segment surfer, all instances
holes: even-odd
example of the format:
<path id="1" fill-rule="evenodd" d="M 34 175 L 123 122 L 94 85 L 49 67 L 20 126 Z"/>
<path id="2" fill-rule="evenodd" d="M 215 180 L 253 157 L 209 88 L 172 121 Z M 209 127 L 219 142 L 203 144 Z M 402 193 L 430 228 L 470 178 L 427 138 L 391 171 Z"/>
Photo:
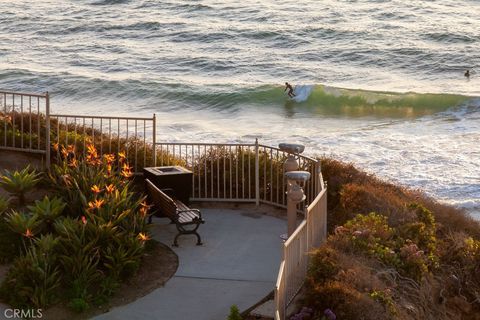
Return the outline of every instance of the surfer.
<path id="1" fill-rule="evenodd" d="M 470 77 L 470 71 L 467 69 L 464 75 L 467 79 L 468 78 Z"/>
<path id="2" fill-rule="evenodd" d="M 295 97 L 297 95 L 295 95 L 293 87 L 287 82 L 285 82 L 286 88 L 285 86 L 284 93 L 288 88 L 289 92 L 288 90 L 288 96 L 291 98 Z"/>

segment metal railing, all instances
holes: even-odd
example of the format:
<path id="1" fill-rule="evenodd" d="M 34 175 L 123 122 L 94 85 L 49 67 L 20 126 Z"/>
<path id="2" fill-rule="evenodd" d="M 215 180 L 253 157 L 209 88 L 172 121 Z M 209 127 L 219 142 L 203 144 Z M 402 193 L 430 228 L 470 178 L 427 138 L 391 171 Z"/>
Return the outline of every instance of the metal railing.
<path id="1" fill-rule="evenodd" d="M 283 245 L 283 260 L 281 263 L 276 285 L 275 290 L 275 320 L 284 320 L 287 315 L 287 308 L 301 288 L 307 275 L 309 259 L 309 253 L 314 247 L 319 247 L 326 238 L 327 234 L 327 190 L 323 184 L 322 175 L 319 173 L 318 178 L 319 182 L 322 186 L 322 190 L 305 210 L 305 219 Z"/>
<path id="2" fill-rule="evenodd" d="M 143 167 L 154 165 L 155 161 L 155 151 L 154 153 L 156 120 L 155 114 L 152 118 L 128 117 L 92 116 L 79 115 L 50 114 L 49 118 L 52 126 L 51 130 L 52 142 L 62 145 L 74 145 L 77 151 L 85 155 L 87 144 L 94 144 L 100 154 L 124 152 L 135 172 L 140 172 Z"/>
<path id="3" fill-rule="evenodd" d="M 283 175 L 283 166 L 288 154 L 274 147 L 259 144 L 257 139 L 254 144 L 191 143 L 180 143 L 160 142 L 156 143 L 157 159 L 156 165 L 160 166 L 181 165 L 192 171 L 192 201 L 217 201 L 265 203 L 279 207 L 286 208 L 286 186 Z M 298 160 L 301 170 L 307 170 L 314 176 L 320 172 L 320 165 L 318 160 L 305 156 L 299 155 Z M 307 197 L 307 204 L 314 200 L 321 186 L 316 179 L 312 179 L 305 185 L 305 193 Z M 303 206 L 298 208 L 303 211 Z"/>
<path id="4" fill-rule="evenodd" d="M 14 92 L 10 91 L 0 91 L 0 149 L 19 151 L 25 151 L 35 153 L 46 154 L 46 148 L 49 144 L 48 125 L 47 116 L 49 112 L 49 97 L 48 93 L 42 94 Z"/>
<path id="5" fill-rule="evenodd" d="M 181 165 L 193 171 L 191 199 L 197 201 L 223 201 L 265 203 L 286 209 L 286 184 L 283 175 L 283 166 L 288 154 L 277 148 L 259 144 L 257 139 L 254 144 L 182 143 L 156 142 L 156 117 L 142 118 L 50 114 L 49 94 L 33 94 L 4 91 L 0 91 L 0 149 L 15 150 L 45 154 L 47 167 L 50 163 L 50 142 L 67 145 L 75 145 L 78 151 L 85 152 L 87 143 L 93 143 L 101 153 L 125 152 L 136 173 L 148 165 Z M 312 177 L 304 187 L 306 201 L 297 207 L 300 213 L 304 213 L 305 219 L 283 245 L 283 256 L 275 288 L 275 319 L 285 320 L 286 309 L 300 289 L 306 277 L 309 259 L 308 252 L 325 241 L 327 233 L 327 190 L 323 183 L 319 161 L 310 157 L 298 155 L 299 169 L 310 172 Z"/>

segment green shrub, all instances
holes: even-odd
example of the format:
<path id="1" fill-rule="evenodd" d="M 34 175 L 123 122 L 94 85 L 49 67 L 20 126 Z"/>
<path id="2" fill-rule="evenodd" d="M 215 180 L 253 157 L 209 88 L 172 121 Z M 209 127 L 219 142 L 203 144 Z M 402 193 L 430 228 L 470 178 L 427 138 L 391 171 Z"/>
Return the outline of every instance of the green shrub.
<path id="1" fill-rule="evenodd" d="M 7 263 L 13 261 L 17 257 L 18 257 L 24 247 L 22 242 L 22 238 L 13 232 L 7 224 L 7 223 L 4 219 L 0 217 L 0 264 Z"/>
<path id="2" fill-rule="evenodd" d="M 60 236 L 60 240 L 59 251 L 60 255 L 59 260 L 64 273 L 64 280 L 67 285 L 69 296 L 73 299 L 82 299 L 86 301 L 90 299 L 94 288 L 97 283 L 101 278 L 101 273 L 98 268 L 99 262 L 99 257 L 96 238 L 89 238 L 87 228 L 94 228 L 94 226 L 83 225 L 80 221 L 70 218 L 66 218 L 55 223 L 55 230 Z"/>
<path id="3" fill-rule="evenodd" d="M 338 264 L 338 256 L 337 251 L 332 248 L 326 246 L 322 246 L 314 251 L 311 255 L 311 260 L 310 260 L 308 276 L 311 282 L 317 284 L 322 284 L 331 279 L 341 270 Z"/>
<path id="4" fill-rule="evenodd" d="M 438 258 L 436 250 L 435 222 L 432 213 L 423 207 L 418 205 L 412 205 L 409 207 L 415 211 L 417 216 L 416 220 L 404 224 L 396 228 L 389 226 L 386 216 L 373 213 L 366 215 L 357 215 L 354 219 L 348 221 L 342 226 L 336 228 L 336 235 L 332 238 L 336 245 L 345 250 L 362 252 L 367 255 L 377 259 L 387 265 L 394 267 L 401 273 L 418 281 L 427 273 L 437 266 L 438 262 Z"/>
<path id="5" fill-rule="evenodd" d="M 320 319 L 323 315 L 324 310 L 330 309 L 334 312 L 338 319 L 379 319 L 392 320 L 392 315 L 385 312 L 383 305 L 379 302 L 372 299 L 367 293 L 361 292 L 352 287 L 347 283 L 336 281 L 330 281 L 322 285 L 311 287 L 305 294 L 304 304 L 314 309 L 315 313 L 314 319 Z"/>
<path id="6" fill-rule="evenodd" d="M 101 280 L 99 293 L 95 302 L 98 306 L 107 302 L 109 297 L 111 297 L 118 289 L 120 285 L 119 280 L 115 278 L 112 276 L 107 276 Z"/>
<path id="7" fill-rule="evenodd" d="M 89 309 L 90 307 L 87 301 L 81 298 L 73 298 L 68 305 L 72 310 L 78 313 L 81 313 Z"/>
<path id="8" fill-rule="evenodd" d="M 30 212 L 35 219 L 39 223 L 42 230 L 49 232 L 53 231 L 53 224 L 58 217 L 60 217 L 66 205 L 61 199 L 55 197 L 51 199 L 46 195 L 42 201 L 35 201 L 35 206 L 27 206 Z"/>
<path id="9" fill-rule="evenodd" d="M 20 206 L 25 203 L 25 194 L 29 191 L 34 188 L 36 184 L 40 181 L 40 174 L 36 173 L 33 169 L 30 173 L 30 168 L 28 165 L 26 168 L 20 171 L 16 171 L 12 172 L 7 170 L 6 169 L 4 175 L 0 176 L 0 184 L 5 190 L 18 198 Z"/>
<path id="10" fill-rule="evenodd" d="M 61 284 L 61 274 L 54 255 L 52 251 L 53 246 L 46 246 L 47 242 L 51 243 L 55 240 L 48 239 L 40 242 L 36 245 L 32 247 L 23 255 L 16 259 L 9 271 L 0 291 L 2 296 L 8 303 L 14 307 L 27 307 L 44 308 L 55 302 L 58 297 L 58 289 Z"/>
<path id="11" fill-rule="evenodd" d="M 240 314 L 238 307 L 236 305 L 232 305 L 230 308 L 230 313 L 227 319 L 228 320 L 241 320 L 243 319 L 241 315 Z"/>
<path id="12" fill-rule="evenodd" d="M 397 313 L 397 309 L 396 311 L 395 303 L 392 298 L 391 294 L 389 290 L 383 291 L 378 290 L 374 290 L 370 293 L 370 297 L 375 300 L 383 304 L 387 309 L 390 313 L 392 315 L 398 314 Z"/>
<path id="13" fill-rule="evenodd" d="M 12 210 L 10 213 L 6 214 L 5 219 L 7 225 L 11 231 L 15 234 L 18 239 L 22 239 L 23 246 L 26 250 L 31 243 L 31 239 L 38 234 L 41 228 L 40 224 L 36 217 L 31 215 Z"/>
<path id="14" fill-rule="evenodd" d="M 32 205 L 27 207 L 28 213 L 12 211 L 0 220 L 0 231 L 5 230 L 1 235 L 12 234 L 23 244 L 23 253 L 15 261 L 2 287 L 3 296 L 15 306 L 46 307 L 56 300 L 56 292 L 62 292 L 70 308 L 78 312 L 82 312 L 89 308 L 91 303 L 102 304 L 117 290 L 122 280 L 134 274 L 138 268 L 145 249 L 145 245 L 149 238 L 146 221 L 148 207 L 144 202 L 144 198 L 132 192 L 130 178 L 133 174 L 123 154 L 99 156 L 94 146 L 89 145 L 84 159 L 78 159 L 73 147 L 59 147 L 58 158 L 59 163 L 53 166 L 48 178 L 56 188 L 53 196 L 46 197 Z"/>
<path id="15" fill-rule="evenodd" d="M 3 198 L 5 197 L 0 196 L 0 217 L 9 207 L 10 202 L 9 199 Z"/>

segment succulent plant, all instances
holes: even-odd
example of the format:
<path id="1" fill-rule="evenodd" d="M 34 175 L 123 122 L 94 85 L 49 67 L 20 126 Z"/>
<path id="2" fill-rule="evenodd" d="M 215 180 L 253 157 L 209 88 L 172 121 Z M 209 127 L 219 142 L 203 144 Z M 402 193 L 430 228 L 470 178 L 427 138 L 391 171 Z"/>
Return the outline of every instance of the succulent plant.
<path id="1" fill-rule="evenodd" d="M 40 181 L 40 174 L 35 171 L 36 170 L 31 171 L 29 165 L 26 168 L 20 171 L 13 171 L 5 170 L 5 172 L 0 178 L 0 186 L 8 192 L 17 197 L 21 206 L 25 203 L 25 194 L 29 191 L 34 188 L 36 184 Z"/>

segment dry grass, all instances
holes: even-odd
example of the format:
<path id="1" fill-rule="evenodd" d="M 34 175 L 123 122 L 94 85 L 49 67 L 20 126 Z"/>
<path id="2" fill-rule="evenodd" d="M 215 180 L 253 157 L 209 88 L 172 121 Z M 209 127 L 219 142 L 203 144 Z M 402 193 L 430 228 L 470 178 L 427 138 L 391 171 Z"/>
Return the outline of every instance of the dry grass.
<path id="1" fill-rule="evenodd" d="M 385 265 L 374 257 L 345 246 L 340 235 L 331 236 L 325 245 L 312 254 L 312 261 L 306 287 L 304 306 L 313 307 L 320 316 L 326 308 L 332 309 L 340 319 L 480 319 L 480 224 L 463 211 L 450 206 L 441 204 L 418 190 L 414 190 L 383 181 L 374 176 L 358 170 L 351 164 L 324 157 L 322 161 L 322 174 L 328 185 L 328 215 L 330 231 L 344 224 L 358 214 L 367 214 L 373 211 L 387 216 L 389 225 L 400 229 L 415 219 L 407 205 L 414 203 L 421 204 L 434 214 L 436 225 L 436 255 L 438 259 L 438 266 L 434 268 L 421 279 L 416 281 L 407 277 L 393 267 Z"/>
<path id="2" fill-rule="evenodd" d="M 378 212 L 389 216 L 389 222 L 400 223 L 404 220 L 407 213 L 406 205 L 413 202 L 421 204 L 434 213 L 440 232 L 448 233 L 450 231 L 461 231 L 480 239 L 480 223 L 472 218 L 463 210 L 439 203 L 419 190 L 414 190 L 383 181 L 374 176 L 358 170 L 351 164 L 328 158 L 322 158 L 322 174 L 328 185 L 328 192 L 329 226 L 331 231 L 335 226 L 342 225 L 358 213 Z"/>

